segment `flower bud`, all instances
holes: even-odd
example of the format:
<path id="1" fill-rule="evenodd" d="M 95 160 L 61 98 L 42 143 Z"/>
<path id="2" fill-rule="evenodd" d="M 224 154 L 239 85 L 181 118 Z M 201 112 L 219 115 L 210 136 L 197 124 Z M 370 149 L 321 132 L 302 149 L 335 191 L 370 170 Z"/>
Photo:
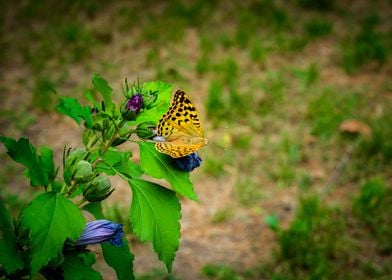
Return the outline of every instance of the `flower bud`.
<path id="1" fill-rule="evenodd" d="M 96 220 L 87 223 L 85 228 L 78 240 L 76 242 L 76 246 L 86 246 L 90 244 L 96 244 L 104 242 L 109 241 L 112 245 L 120 247 L 122 246 L 123 230 L 123 225 L 115 223 L 111 221 L 105 220 Z"/>
<path id="2" fill-rule="evenodd" d="M 149 109 L 154 106 L 153 105 L 155 102 L 157 98 L 157 93 L 155 92 L 149 92 L 144 94 L 143 95 L 143 108 Z"/>
<path id="3" fill-rule="evenodd" d="M 115 138 L 111 146 L 114 147 L 118 146 L 122 144 L 128 140 L 128 138 L 122 137 L 118 137 L 116 138 Z"/>
<path id="4" fill-rule="evenodd" d="M 191 154 L 180 158 L 173 158 L 174 161 L 176 165 L 179 169 L 187 172 L 191 172 L 194 169 L 200 166 L 202 159 L 198 156 L 199 155 L 195 152 Z"/>
<path id="5" fill-rule="evenodd" d="M 148 139 L 152 138 L 155 134 L 154 130 L 156 126 L 155 123 L 148 121 L 150 122 L 144 122 L 138 125 L 136 131 L 137 136 L 142 139 Z"/>
<path id="6" fill-rule="evenodd" d="M 86 200 L 90 202 L 95 202 L 103 200 L 107 198 L 114 190 L 115 189 L 111 189 L 111 183 L 108 177 L 100 175 L 96 177 L 93 180 L 88 183 L 83 192 L 83 195 Z"/>
<path id="7" fill-rule="evenodd" d="M 72 179 L 77 183 L 79 184 L 81 183 L 85 183 L 89 182 L 92 178 L 94 174 L 90 163 L 84 160 L 81 160 L 77 163 L 74 174 Z"/>
<path id="8" fill-rule="evenodd" d="M 134 120 L 140 111 L 142 107 L 143 103 L 143 98 L 141 94 L 135 94 L 129 99 L 121 106 L 121 112 L 124 119 L 129 120 Z"/>
<path id="9" fill-rule="evenodd" d="M 67 185 L 71 185 L 71 180 L 75 172 L 77 164 L 76 163 L 80 161 L 85 159 L 87 157 L 88 153 L 84 148 L 79 148 L 77 149 L 71 150 L 68 154 L 65 160 L 63 175 L 64 180 Z"/>

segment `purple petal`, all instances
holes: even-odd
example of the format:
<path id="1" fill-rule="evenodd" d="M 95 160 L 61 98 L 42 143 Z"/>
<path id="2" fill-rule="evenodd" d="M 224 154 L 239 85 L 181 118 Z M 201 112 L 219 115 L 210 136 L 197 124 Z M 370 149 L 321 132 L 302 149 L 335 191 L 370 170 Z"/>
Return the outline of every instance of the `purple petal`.
<path id="1" fill-rule="evenodd" d="M 87 222 L 86 227 L 77 241 L 75 245 L 85 245 L 101 243 L 107 241 L 108 241 L 113 245 L 117 246 L 121 246 L 122 242 L 123 232 L 122 225 L 106 220 L 95 220 L 97 221 Z"/>

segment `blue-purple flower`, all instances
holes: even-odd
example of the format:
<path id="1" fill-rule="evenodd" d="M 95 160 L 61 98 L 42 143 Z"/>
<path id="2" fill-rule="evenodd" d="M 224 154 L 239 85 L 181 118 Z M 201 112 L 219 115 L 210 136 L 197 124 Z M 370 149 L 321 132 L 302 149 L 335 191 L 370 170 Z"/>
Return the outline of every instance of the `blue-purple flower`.
<path id="1" fill-rule="evenodd" d="M 123 118 L 130 121 L 135 119 L 138 114 L 140 111 L 143 105 L 143 98 L 141 94 L 135 94 L 129 99 L 121 106 L 121 111 Z"/>
<path id="2" fill-rule="evenodd" d="M 113 245 L 118 247 L 122 246 L 123 228 L 123 224 L 118 224 L 111 221 L 105 220 L 96 220 L 87 223 L 85 228 L 80 237 L 76 242 L 76 245 L 85 245 L 101 243 L 107 241 L 109 241 Z"/>
<path id="3" fill-rule="evenodd" d="M 143 103 L 143 98 L 141 94 L 135 94 L 127 101 L 126 105 L 126 109 L 133 112 L 138 113 L 142 107 Z"/>
<path id="4" fill-rule="evenodd" d="M 178 158 L 173 158 L 173 159 L 175 163 L 178 168 L 184 171 L 190 172 L 194 169 L 200 166 L 202 160 L 198 155 L 196 152 L 193 153 L 184 157 Z"/>

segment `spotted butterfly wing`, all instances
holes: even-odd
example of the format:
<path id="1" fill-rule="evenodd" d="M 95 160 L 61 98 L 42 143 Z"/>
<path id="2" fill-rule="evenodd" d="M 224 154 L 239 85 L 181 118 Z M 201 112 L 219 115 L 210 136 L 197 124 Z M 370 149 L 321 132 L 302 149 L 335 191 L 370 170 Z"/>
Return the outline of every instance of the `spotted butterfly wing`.
<path id="1" fill-rule="evenodd" d="M 164 141 L 155 143 L 156 148 L 159 152 L 167 154 L 174 158 L 182 157 L 191 154 L 196 151 L 202 146 L 207 144 L 207 139 L 204 138 L 203 131 L 198 112 L 191 102 L 188 96 L 182 91 L 178 89 L 175 94 L 171 105 L 167 113 L 162 116 L 157 125 L 157 135 L 161 137 Z"/>

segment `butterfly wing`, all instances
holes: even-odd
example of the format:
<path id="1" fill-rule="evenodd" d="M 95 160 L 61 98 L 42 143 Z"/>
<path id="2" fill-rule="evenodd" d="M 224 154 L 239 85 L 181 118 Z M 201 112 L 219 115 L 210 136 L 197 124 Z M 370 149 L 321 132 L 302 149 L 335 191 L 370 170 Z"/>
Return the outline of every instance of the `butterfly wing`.
<path id="1" fill-rule="evenodd" d="M 203 128 L 202 128 L 198 112 L 191 102 L 188 96 L 182 90 L 177 90 L 174 96 L 173 101 L 167 113 L 162 116 L 158 123 L 157 130 L 157 134 L 163 137 L 168 141 L 175 139 L 183 135 L 190 137 L 198 137 L 203 138 Z"/>
<path id="2" fill-rule="evenodd" d="M 203 131 L 198 112 L 191 102 L 188 96 L 182 90 L 177 90 L 174 96 L 173 101 L 167 113 L 162 116 L 157 125 L 157 135 L 163 137 L 164 141 L 156 143 L 155 146 L 158 151 L 169 155 L 174 158 L 182 157 L 191 154 L 207 143 L 207 139 L 203 138 Z"/>
<path id="3" fill-rule="evenodd" d="M 180 142 L 157 142 L 159 143 L 155 143 L 155 147 L 159 152 L 167 154 L 173 158 L 178 158 L 186 156 L 195 152 L 203 145 L 201 144 L 184 144 Z"/>

